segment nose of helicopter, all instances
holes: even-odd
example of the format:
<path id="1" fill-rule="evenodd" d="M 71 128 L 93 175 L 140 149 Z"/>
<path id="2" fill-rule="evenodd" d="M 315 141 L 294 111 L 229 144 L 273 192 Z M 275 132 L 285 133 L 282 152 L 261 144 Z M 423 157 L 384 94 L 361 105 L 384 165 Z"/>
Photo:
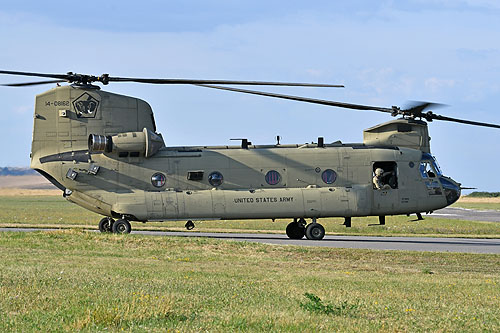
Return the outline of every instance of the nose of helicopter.
<path id="1" fill-rule="evenodd" d="M 442 185 L 444 190 L 448 206 L 452 204 L 458 200 L 461 194 L 461 190 L 460 186 L 461 184 L 455 181 L 451 178 L 449 177 L 441 176 L 440 179 Z"/>

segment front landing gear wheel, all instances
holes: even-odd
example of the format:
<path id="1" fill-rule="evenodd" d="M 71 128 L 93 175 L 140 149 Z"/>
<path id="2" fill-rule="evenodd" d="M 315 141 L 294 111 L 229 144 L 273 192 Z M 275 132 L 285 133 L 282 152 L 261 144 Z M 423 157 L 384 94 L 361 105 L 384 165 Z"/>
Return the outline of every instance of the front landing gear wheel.
<path id="1" fill-rule="evenodd" d="M 99 231 L 102 233 L 107 233 L 112 232 L 112 227 L 115 221 L 113 219 L 109 217 L 104 217 L 106 218 L 101 219 L 99 223 Z"/>
<path id="2" fill-rule="evenodd" d="M 321 224 L 317 223 L 311 223 L 306 227 L 305 232 L 306 238 L 309 240 L 319 240 L 323 239 L 325 234 L 325 230 L 323 226 Z"/>
<path id="3" fill-rule="evenodd" d="M 287 227 L 286 228 L 286 232 L 287 236 L 291 239 L 301 239 L 304 237 L 305 233 L 305 229 L 302 223 L 295 221 L 290 223 L 289 223 Z"/>
<path id="4" fill-rule="evenodd" d="M 115 221 L 112 226 L 112 231 L 113 233 L 124 234 L 126 233 L 127 234 L 131 232 L 131 227 L 130 222 L 124 219 L 120 219 L 116 221 Z"/>

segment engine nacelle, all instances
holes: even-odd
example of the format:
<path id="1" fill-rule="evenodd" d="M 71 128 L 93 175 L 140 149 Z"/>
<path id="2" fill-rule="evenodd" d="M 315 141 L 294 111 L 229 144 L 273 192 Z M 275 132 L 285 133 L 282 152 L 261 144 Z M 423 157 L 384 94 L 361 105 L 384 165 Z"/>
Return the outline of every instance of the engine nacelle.
<path id="1" fill-rule="evenodd" d="M 112 136 L 108 136 L 92 134 L 88 137 L 88 148 L 91 153 L 109 153 L 116 152 L 139 153 L 147 158 L 152 156 L 161 148 L 165 146 L 163 138 L 145 127 L 142 132 L 130 132 L 122 133 Z"/>

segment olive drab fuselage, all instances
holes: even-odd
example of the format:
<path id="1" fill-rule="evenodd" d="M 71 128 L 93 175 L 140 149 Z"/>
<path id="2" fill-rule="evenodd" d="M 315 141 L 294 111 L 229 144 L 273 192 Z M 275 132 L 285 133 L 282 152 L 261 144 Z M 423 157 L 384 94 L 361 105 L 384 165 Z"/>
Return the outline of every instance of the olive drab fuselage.
<path id="1" fill-rule="evenodd" d="M 151 107 L 140 99 L 110 93 L 88 86 L 75 86 L 55 87 L 36 97 L 31 162 L 31 167 L 39 172 L 61 189 L 68 200 L 102 215 L 140 221 L 186 219 L 316 218 L 394 215 L 433 211 L 446 206 L 457 200 L 460 194 L 459 185 L 448 177 L 443 176 L 431 154 L 426 123 L 414 120 L 398 119 L 364 131 L 364 142 L 359 144 L 323 144 L 321 139 L 316 143 L 297 145 L 249 145 L 244 141 L 239 146 L 193 147 L 169 147 L 164 145 L 161 135 L 157 134 Z M 375 189 L 372 182 L 375 168 L 380 167 L 390 174 L 385 179 L 391 188 L 381 190 Z"/>

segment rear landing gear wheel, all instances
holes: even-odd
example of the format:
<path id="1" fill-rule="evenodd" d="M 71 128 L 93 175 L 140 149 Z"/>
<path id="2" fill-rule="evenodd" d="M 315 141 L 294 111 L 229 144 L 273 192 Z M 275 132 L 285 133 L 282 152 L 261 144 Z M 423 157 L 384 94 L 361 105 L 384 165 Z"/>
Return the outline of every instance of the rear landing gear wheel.
<path id="1" fill-rule="evenodd" d="M 305 232 L 306 238 L 309 240 L 319 240 L 323 239 L 325 234 L 325 230 L 323 226 L 321 224 L 317 223 L 311 223 L 306 227 Z"/>
<path id="2" fill-rule="evenodd" d="M 303 238 L 305 234 L 305 230 L 304 225 L 300 222 L 295 221 L 290 223 L 289 223 L 287 227 L 286 228 L 286 232 L 287 236 L 291 239 L 301 239 Z"/>
<path id="3" fill-rule="evenodd" d="M 120 219 L 116 221 L 115 221 L 112 226 L 112 231 L 113 233 L 122 234 L 127 234 L 131 232 L 131 227 L 130 222 L 124 219 Z"/>
<path id="4" fill-rule="evenodd" d="M 185 225 L 185 226 L 187 230 L 191 230 L 195 228 L 195 224 L 190 220 L 188 220 Z"/>
<path id="5" fill-rule="evenodd" d="M 99 231 L 102 233 L 108 233 L 112 232 L 112 227 L 115 221 L 111 218 L 110 217 L 106 217 L 102 219 L 101 219 L 99 223 Z"/>

